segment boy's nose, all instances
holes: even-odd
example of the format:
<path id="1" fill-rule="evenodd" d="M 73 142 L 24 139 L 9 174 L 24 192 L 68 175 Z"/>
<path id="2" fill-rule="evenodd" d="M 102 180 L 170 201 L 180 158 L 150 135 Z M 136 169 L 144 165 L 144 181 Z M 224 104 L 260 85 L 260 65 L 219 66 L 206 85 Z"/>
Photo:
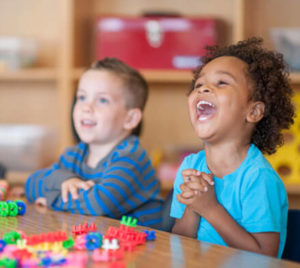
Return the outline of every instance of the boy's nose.
<path id="1" fill-rule="evenodd" d="M 88 112 L 89 113 L 93 111 L 93 106 L 91 102 L 87 103 L 85 103 L 84 107 L 83 105 L 83 110 L 84 112 Z"/>

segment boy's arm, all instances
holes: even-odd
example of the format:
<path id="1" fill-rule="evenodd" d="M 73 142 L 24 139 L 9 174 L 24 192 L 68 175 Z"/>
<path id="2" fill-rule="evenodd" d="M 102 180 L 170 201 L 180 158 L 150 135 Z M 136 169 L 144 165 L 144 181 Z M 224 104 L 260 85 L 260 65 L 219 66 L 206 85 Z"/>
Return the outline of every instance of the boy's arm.
<path id="1" fill-rule="evenodd" d="M 27 198 L 29 202 L 33 202 L 39 197 L 46 197 L 50 198 L 52 191 L 60 191 L 59 188 L 62 182 L 67 179 L 76 175 L 73 173 L 63 169 L 57 167 L 57 164 L 54 164 L 52 168 L 44 169 L 34 172 L 27 180 L 25 186 L 25 193 Z"/>
<path id="2" fill-rule="evenodd" d="M 34 202 L 37 198 L 42 197 L 49 199 L 50 204 L 56 198 L 60 191 L 62 182 L 72 177 L 78 177 L 72 170 L 70 163 L 70 151 L 66 151 L 60 158 L 58 162 L 53 164 L 50 168 L 42 169 L 37 171 L 30 175 L 26 182 L 25 187 L 25 193 L 27 198 L 30 202 Z"/>
<path id="3" fill-rule="evenodd" d="M 104 164 L 107 166 L 100 177 L 93 179 L 95 185 L 86 190 L 81 189 L 78 193 L 78 198 L 74 200 L 70 194 L 68 198 L 68 202 L 64 203 L 61 196 L 52 204 L 52 207 L 56 209 L 75 212 L 76 213 L 94 215 L 106 215 L 115 218 L 119 218 L 123 215 L 133 211 L 140 206 L 153 199 L 159 194 L 160 190 L 159 182 L 155 177 L 155 173 L 149 160 L 144 151 L 136 154 L 128 153 L 123 153 L 118 151 L 118 153 L 107 163 Z"/>

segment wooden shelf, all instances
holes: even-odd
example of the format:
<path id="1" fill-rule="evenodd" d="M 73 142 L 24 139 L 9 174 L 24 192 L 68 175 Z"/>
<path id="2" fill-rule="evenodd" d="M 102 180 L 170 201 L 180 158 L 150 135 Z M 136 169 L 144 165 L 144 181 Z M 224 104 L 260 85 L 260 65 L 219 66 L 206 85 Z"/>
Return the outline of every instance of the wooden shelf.
<path id="1" fill-rule="evenodd" d="M 290 75 L 291 83 L 294 84 L 300 84 L 300 72 L 296 72 L 298 73 L 291 73 Z"/>
<path id="2" fill-rule="evenodd" d="M 0 81 L 19 81 L 17 80 L 26 81 L 49 81 L 57 79 L 57 70 L 54 68 L 32 68 L 28 69 L 25 69 L 13 71 L 0 71 Z M 192 71 L 188 70 L 141 70 L 141 72 L 146 79 L 150 83 L 190 83 L 193 77 Z M 294 84 L 300 84 L 300 72 L 298 73 L 291 73 L 290 76 L 291 82 Z M 76 68 L 73 72 L 73 79 L 78 80 L 82 74 L 85 68 Z"/>
<path id="3" fill-rule="evenodd" d="M 161 190 L 167 192 L 169 192 L 173 187 L 174 181 L 166 180 L 160 180 L 161 186 Z"/>
<path id="4" fill-rule="evenodd" d="M 72 76 L 75 81 L 77 81 L 81 78 L 80 77 L 84 71 L 86 69 L 84 68 L 77 68 L 73 70 Z"/>
<path id="5" fill-rule="evenodd" d="M 286 189 L 288 194 L 291 195 L 300 195 L 300 184 L 285 184 Z"/>
<path id="6" fill-rule="evenodd" d="M 193 76 L 192 71 L 190 70 L 162 70 L 156 69 L 158 70 L 149 70 L 143 69 L 145 70 L 139 70 L 149 83 L 191 83 Z M 294 72 L 290 74 L 290 77 L 292 84 L 300 84 L 300 72 L 298 73 Z M 73 78 L 74 80 L 78 80 L 82 74 L 84 70 L 84 68 L 78 68 L 73 71 Z M 1 72 L 0 74 L 0 79 L 1 77 Z"/>
<path id="7" fill-rule="evenodd" d="M 144 76 L 149 83 L 190 83 L 192 79 L 192 71 L 188 70 L 141 70 L 142 75 Z"/>
<path id="8" fill-rule="evenodd" d="M 143 69 L 145 70 L 140 70 L 141 74 L 144 76 L 148 83 L 191 83 L 193 75 L 191 70 L 149 70 Z M 82 74 L 84 70 L 83 68 L 78 68 L 73 71 L 73 78 L 74 80 L 78 80 Z"/>
<path id="9" fill-rule="evenodd" d="M 57 72 L 55 68 L 32 68 L 28 69 L 24 69 L 13 71 L 0 71 L 0 81 L 52 81 L 56 79 L 57 77 Z"/>
<path id="10" fill-rule="evenodd" d="M 11 184 L 25 184 L 26 180 L 33 171 L 26 171 L 28 172 L 22 171 L 8 171 L 6 175 L 6 180 Z"/>

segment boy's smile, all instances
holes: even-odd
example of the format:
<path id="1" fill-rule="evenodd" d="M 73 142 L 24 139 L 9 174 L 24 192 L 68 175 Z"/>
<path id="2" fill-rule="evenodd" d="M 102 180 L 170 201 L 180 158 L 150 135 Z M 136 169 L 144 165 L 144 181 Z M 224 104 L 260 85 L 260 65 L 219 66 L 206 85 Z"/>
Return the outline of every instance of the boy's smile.
<path id="1" fill-rule="evenodd" d="M 201 71 L 195 84 L 195 88 L 191 93 L 188 100 L 190 118 L 198 136 L 205 141 L 217 141 L 227 139 L 238 139 L 239 136 L 244 137 L 245 132 L 249 131 L 246 127 L 247 116 L 250 110 L 251 102 L 249 99 L 251 88 L 250 80 L 247 73 L 247 64 L 236 57 L 224 56 L 215 59 L 205 65 Z"/>
<path id="2" fill-rule="evenodd" d="M 96 126 L 97 122 L 96 124 L 96 121 L 89 120 L 87 119 L 83 119 L 82 121 L 81 119 L 81 123 L 82 127 L 88 127 L 88 128 Z"/>

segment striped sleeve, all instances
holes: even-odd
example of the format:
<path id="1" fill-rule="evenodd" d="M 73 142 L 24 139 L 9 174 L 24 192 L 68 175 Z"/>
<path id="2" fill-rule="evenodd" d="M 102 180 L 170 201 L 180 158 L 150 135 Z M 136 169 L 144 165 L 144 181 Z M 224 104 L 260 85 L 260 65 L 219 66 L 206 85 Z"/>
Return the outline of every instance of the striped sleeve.
<path id="1" fill-rule="evenodd" d="M 55 199 L 60 195 L 61 187 L 62 182 L 70 178 L 74 177 L 78 177 L 78 175 L 74 169 L 66 164 L 72 158 L 71 162 L 74 162 L 76 157 L 74 154 L 74 151 L 79 151 L 77 147 L 74 146 L 67 149 L 65 153 L 61 155 L 58 162 L 54 163 L 51 167 L 39 170 L 30 175 L 26 182 L 25 187 L 25 193 L 27 198 L 29 202 L 34 202 L 38 197 L 42 197 L 46 198 L 48 204 L 52 204 Z"/>
<path id="2" fill-rule="evenodd" d="M 141 223 L 146 222 L 150 225 L 158 224 L 161 220 L 161 200 L 159 196 L 160 188 L 159 182 L 155 176 L 155 173 L 150 161 L 144 149 L 140 146 L 138 137 L 132 137 L 125 140 L 115 148 L 108 158 L 106 162 L 101 165 L 105 167 L 101 173 L 97 170 L 93 171 L 99 175 L 94 177 L 95 186 L 86 191 L 84 190 L 79 191 L 79 198 L 76 200 L 69 199 L 68 203 L 63 203 L 61 197 L 54 203 L 53 208 L 61 210 L 65 210 L 77 213 L 95 215 L 105 215 L 114 218 L 121 218 L 122 215 L 131 215 L 137 217 Z M 93 177 L 93 173 L 89 176 Z"/>

